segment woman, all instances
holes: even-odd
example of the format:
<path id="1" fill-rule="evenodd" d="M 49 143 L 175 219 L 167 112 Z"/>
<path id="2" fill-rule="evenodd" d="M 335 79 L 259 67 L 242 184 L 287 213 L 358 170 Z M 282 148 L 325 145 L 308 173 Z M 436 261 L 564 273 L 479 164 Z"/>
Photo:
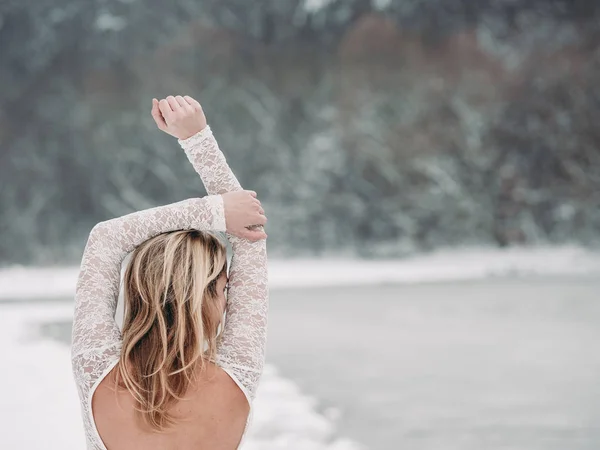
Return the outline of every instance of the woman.
<path id="1" fill-rule="evenodd" d="M 204 183 L 209 195 L 134 213 L 98 224 L 91 231 L 83 256 L 77 285 L 72 342 L 72 363 L 81 403 L 88 450 L 202 449 L 229 450 L 240 446 L 250 421 L 252 400 L 263 368 L 268 304 L 266 237 L 263 227 L 267 220 L 255 192 L 243 190 L 229 167 L 214 138 L 199 103 L 190 97 L 171 96 L 159 101 L 153 99 L 152 115 L 160 129 L 176 137 Z M 123 280 L 125 309 L 122 332 L 114 319 L 119 290 L 121 261 L 132 250 L 132 255 Z M 234 250 L 228 280 L 226 249 L 211 231 L 225 231 Z"/>

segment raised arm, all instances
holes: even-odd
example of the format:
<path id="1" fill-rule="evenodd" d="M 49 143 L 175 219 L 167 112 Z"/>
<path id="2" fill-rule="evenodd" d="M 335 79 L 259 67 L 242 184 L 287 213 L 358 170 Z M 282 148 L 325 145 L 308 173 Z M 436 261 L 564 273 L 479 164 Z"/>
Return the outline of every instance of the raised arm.
<path id="1" fill-rule="evenodd" d="M 181 145 L 194 169 L 200 176 L 209 195 L 220 194 L 232 191 L 242 190 L 242 187 L 229 166 L 223 153 L 220 149 L 209 125 L 206 125 L 203 129 L 189 138 L 184 140 L 178 139 L 179 144 Z"/>
<path id="2" fill-rule="evenodd" d="M 80 395 L 85 395 L 99 377 L 118 360 L 120 350 L 121 336 L 114 316 L 119 292 L 121 263 L 126 254 L 144 241 L 161 233 L 183 229 L 192 229 L 226 231 L 225 215 L 223 199 L 219 194 L 200 198 L 194 198 L 164 206 L 148 209 L 97 224 L 91 231 L 84 251 L 76 288 L 74 317 L 72 335 L 72 358 L 73 368 Z"/>
<path id="3" fill-rule="evenodd" d="M 228 234 L 226 234 L 232 245 L 233 253 L 229 276 L 229 286 L 226 323 L 219 340 L 217 363 L 235 377 L 249 400 L 253 399 L 264 366 L 269 295 L 267 263 L 266 240 L 262 239 L 255 242 Z M 179 140 L 195 170 L 201 177 L 209 194 L 216 194 L 243 189 L 228 165 L 208 125 L 200 124 L 202 129 L 191 136 Z M 194 114 L 197 121 L 205 120 L 199 104 L 189 97 L 184 97 L 194 109 L 185 108 L 177 119 L 181 121 L 187 116 L 193 124 Z M 178 106 L 172 105 L 171 110 L 176 110 Z"/>
<path id="4" fill-rule="evenodd" d="M 243 385 L 249 398 L 253 400 L 264 365 L 268 309 L 268 279 L 266 243 L 265 239 L 254 242 L 226 234 L 232 245 L 233 253 L 229 276 L 229 286 L 227 308 L 227 317 L 223 332 L 220 337 L 218 352 L 218 362 L 220 366 L 231 371 Z M 231 170 L 212 133 L 211 128 L 207 126 L 201 131 L 187 140 L 179 140 L 195 170 L 201 177 L 209 194 L 213 194 L 243 189 Z"/>

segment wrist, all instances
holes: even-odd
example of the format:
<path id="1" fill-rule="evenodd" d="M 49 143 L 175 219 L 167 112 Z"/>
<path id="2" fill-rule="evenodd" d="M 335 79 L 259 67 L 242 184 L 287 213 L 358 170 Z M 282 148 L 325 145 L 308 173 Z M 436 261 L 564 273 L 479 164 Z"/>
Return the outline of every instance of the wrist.
<path id="1" fill-rule="evenodd" d="M 188 137 L 184 139 L 178 138 L 178 143 L 185 149 L 194 146 L 208 138 L 212 136 L 212 130 L 208 124 L 199 131 Z"/>
<path id="2" fill-rule="evenodd" d="M 202 197 L 196 198 L 196 201 L 203 203 L 207 206 L 210 212 L 211 221 L 210 225 L 210 229 L 214 231 L 225 232 L 227 231 L 226 216 L 225 211 L 225 207 L 223 199 L 221 195 L 216 194 L 214 195 L 209 195 Z"/>

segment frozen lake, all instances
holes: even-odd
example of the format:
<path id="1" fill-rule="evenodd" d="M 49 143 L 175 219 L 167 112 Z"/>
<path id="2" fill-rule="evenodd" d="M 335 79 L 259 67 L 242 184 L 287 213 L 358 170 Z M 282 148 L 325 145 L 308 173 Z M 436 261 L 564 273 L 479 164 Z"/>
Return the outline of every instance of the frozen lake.
<path id="1" fill-rule="evenodd" d="M 339 433 L 374 450 L 482 450 L 579 450 L 600 448 L 600 353 L 597 346 L 600 341 L 600 280 L 592 277 L 511 277 L 429 284 L 290 288 L 273 289 L 267 360 L 280 369 L 283 376 L 296 382 L 304 393 L 316 397 L 318 407 L 325 416 L 339 416 L 336 421 Z M 43 335 L 68 343 L 70 323 L 50 320 L 41 326 Z"/>
<path id="2" fill-rule="evenodd" d="M 271 319 L 268 356 L 287 377 L 297 380 L 303 390 L 342 410 L 341 432 L 374 449 L 479 450 L 598 449 L 600 445 L 600 353 L 597 346 L 600 341 L 600 281 L 589 278 L 538 278 L 516 279 L 505 278 L 468 282 L 417 285 L 290 290 L 274 293 Z"/>

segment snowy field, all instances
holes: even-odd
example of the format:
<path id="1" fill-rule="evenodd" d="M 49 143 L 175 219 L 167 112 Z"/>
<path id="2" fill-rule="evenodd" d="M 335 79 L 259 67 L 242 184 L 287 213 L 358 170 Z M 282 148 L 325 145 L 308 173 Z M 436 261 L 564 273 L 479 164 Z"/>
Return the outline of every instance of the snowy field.
<path id="1" fill-rule="evenodd" d="M 306 260 L 269 260 L 270 288 L 285 288 L 309 286 L 356 285 L 390 283 L 419 283 L 479 279 L 492 276 L 523 275 L 585 275 L 600 274 L 600 253 L 595 253 L 576 247 L 516 249 L 501 250 L 473 249 L 443 251 L 402 260 L 363 261 L 336 259 Z M 0 270 L 0 300 L 7 300 L 72 297 L 75 287 L 78 267 L 56 268 L 40 268 L 15 267 Z"/>
<path id="2" fill-rule="evenodd" d="M 594 381 L 600 376 L 600 360 L 589 349 L 600 336 L 595 331 L 600 314 L 593 301 L 577 301 L 599 285 L 582 286 L 579 282 L 531 285 L 488 281 L 537 277 L 580 277 L 589 280 L 600 273 L 600 257 L 577 248 L 531 250 L 443 252 L 402 261 L 364 262 L 335 260 L 271 261 L 270 271 L 273 299 L 267 369 L 256 400 L 254 423 L 245 449 L 338 450 L 401 448 L 437 450 L 461 449 L 557 449 L 571 441 L 570 450 L 598 448 L 589 445 L 600 433 L 591 420 L 600 418 L 600 408 L 590 401 L 600 400 Z M 66 334 L 69 326 L 61 326 L 62 338 L 50 338 L 44 328 L 51 323 L 70 323 L 76 268 L 50 269 L 11 268 L 0 271 L 0 356 L 7 370 L 0 372 L 0 383 L 7 388 L 0 408 L 0 429 L 4 449 L 83 449 L 83 440 L 76 393 L 72 382 Z M 365 308 L 365 297 L 379 297 L 375 313 Z M 534 296 L 548 297 L 554 291 L 559 297 L 543 304 Z M 523 294 L 528 301 L 509 304 L 504 299 L 513 300 Z M 314 327 L 307 339 L 303 317 Z M 504 433 L 511 436 L 512 446 L 501 445 Z M 572 311 L 563 306 L 572 300 L 580 307 Z M 356 330 L 368 333 L 369 339 L 360 339 Z M 478 433 L 489 440 L 474 440 Z M 281 376 L 273 363 L 290 379 Z"/>
<path id="3" fill-rule="evenodd" d="M 42 324 L 71 321 L 73 307 L 65 303 L 44 302 L 35 304 L 11 303 L 0 306 L 0 356 L 4 368 L 10 369 L 0 371 L 0 385 L 5 387 L 0 412 L 0 430 L 3 449 L 36 450 L 77 450 L 85 448 L 77 397 L 72 379 L 68 346 L 40 334 Z M 354 443 L 336 436 L 334 422 L 315 412 L 315 401 L 300 392 L 294 383 L 278 375 L 274 367 L 268 365 L 256 399 L 253 426 L 244 449 L 253 450 L 355 450 L 361 448 Z"/>

